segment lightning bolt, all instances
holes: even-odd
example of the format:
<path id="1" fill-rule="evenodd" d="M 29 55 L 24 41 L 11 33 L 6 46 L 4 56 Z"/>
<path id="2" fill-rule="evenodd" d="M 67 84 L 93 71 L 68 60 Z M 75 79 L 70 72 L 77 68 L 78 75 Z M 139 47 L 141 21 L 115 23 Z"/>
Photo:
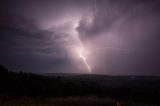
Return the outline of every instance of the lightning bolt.
<path id="1" fill-rule="evenodd" d="M 82 53 L 80 50 L 79 53 L 78 53 L 80 58 L 81 58 L 89 71 L 90 73 L 92 70 L 89 64 L 87 63 L 86 58 Z"/>
<path id="2" fill-rule="evenodd" d="M 119 51 L 130 52 L 135 50 L 129 49 L 118 48 L 112 47 L 102 47 L 100 48 L 96 48 L 89 53 L 92 53 L 98 51 L 104 50 L 107 49 L 111 49 L 117 51 Z"/>
<path id="3" fill-rule="evenodd" d="M 112 47 L 103 47 L 99 48 L 95 48 L 94 50 L 87 52 L 87 56 L 88 55 L 92 53 L 106 49 L 111 49 L 117 51 L 122 51 L 127 52 L 128 50 L 128 52 L 132 50 L 128 49 L 116 48 Z M 78 54 L 79 56 L 83 61 L 87 68 L 90 73 L 92 72 L 92 70 L 90 66 L 87 62 L 87 59 L 83 52 L 84 51 L 80 49 L 79 51 L 78 49 Z M 85 52 L 85 54 L 86 54 L 86 53 Z"/>
<path id="4" fill-rule="evenodd" d="M 96 13 L 98 9 L 97 8 L 97 0 L 94 0 L 94 12 Z"/>

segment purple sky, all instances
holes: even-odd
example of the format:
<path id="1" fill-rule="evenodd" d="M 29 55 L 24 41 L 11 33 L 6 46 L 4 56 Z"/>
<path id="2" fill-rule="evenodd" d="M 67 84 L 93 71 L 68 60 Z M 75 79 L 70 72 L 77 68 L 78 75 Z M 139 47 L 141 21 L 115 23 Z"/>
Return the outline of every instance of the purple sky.
<path id="1" fill-rule="evenodd" d="M 79 52 L 80 50 L 85 58 L 87 63 L 92 69 L 92 73 L 118 75 L 160 75 L 160 2 L 157 0 L 97 0 L 96 5 L 94 0 L 5 0 L 0 2 L 0 42 L 0 63 L 13 70 L 38 73 L 88 73 L 88 69 L 83 60 L 80 56 Z"/>

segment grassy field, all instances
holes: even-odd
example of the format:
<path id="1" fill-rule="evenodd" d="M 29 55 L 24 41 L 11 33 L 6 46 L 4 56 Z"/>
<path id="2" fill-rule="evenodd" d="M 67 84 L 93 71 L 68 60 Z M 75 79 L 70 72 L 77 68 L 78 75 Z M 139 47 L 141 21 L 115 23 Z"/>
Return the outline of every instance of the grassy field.
<path id="1" fill-rule="evenodd" d="M 57 98 L 47 98 L 49 99 L 45 98 L 47 99 L 33 98 L 28 98 L 14 99 L 10 99 L 3 101 L 5 100 L 1 100 L 0 105 L 1 106 L 160 106 L 155 104 L 150 104 L 138 103 L 131 101 L 120 101 L 108 98 L 100 98 L 92 96 L 88 97 L 73 97 Z"/>

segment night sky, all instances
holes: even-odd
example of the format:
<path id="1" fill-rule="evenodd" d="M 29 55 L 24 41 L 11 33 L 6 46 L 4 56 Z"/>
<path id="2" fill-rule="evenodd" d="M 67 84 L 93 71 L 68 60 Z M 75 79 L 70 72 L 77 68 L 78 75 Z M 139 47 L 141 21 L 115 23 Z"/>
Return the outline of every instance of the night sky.
<path id="1" fill-rule="evenodd" d="M 123 75 L 160 75 L 160 0 L 82 0 L 2 0 L 0 3 L 0 64 L 2 64 L 8 68 L 13 70 L 37 73 L 88 73 L 89 71 L 86 64 L 88 64 L 91 69 L 90 71 L 94 74 Z M 84 58 L 86 62 L 85 65 Z"/>

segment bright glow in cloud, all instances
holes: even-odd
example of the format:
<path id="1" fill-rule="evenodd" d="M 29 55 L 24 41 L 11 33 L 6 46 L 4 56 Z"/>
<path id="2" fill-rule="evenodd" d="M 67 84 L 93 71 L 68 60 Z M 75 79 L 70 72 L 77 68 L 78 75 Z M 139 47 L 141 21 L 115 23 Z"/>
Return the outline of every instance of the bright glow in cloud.
<path id="1" fill-rule="evenodd" d="M 82 59 L 87 68 L 90 73 L 92 72 L 92 70 L 86 59 L 86 57 L 84 53 L 83 55 L 84 51 L 83 49 L 79 49 L 78 52 L 79 57 Z"/>

